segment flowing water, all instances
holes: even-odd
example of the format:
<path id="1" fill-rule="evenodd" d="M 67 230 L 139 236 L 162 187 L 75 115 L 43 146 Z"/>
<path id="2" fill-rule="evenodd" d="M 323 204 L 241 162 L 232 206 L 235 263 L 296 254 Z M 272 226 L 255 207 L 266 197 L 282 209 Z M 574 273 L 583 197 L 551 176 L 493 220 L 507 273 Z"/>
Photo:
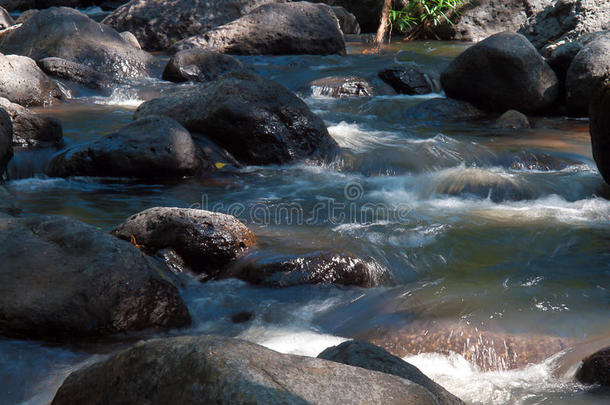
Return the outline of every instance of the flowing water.
<path id="1" fill-rule="evenodd" d="M 160 183 L 120 179 L 46 178 L 42 171 L 57 150 L 18 152 L 10 165 L 8 185 L 24 215 L 57 214 L 74 217 L 107 231 L 135 212 L 154 206 L 199 207 L 237 215 L 260 235 L 260 256 L 284 256 L 326 251 L 348 252 L 376 262 L 376 268 L 392 275 L 386 286 L 367 289 L 326 286 L 303 286 L 280 289 L 255 287 L 240 281 L 187 282 L 182 291 L 195 322 L 192 327 L 172 334 L 215 333 L 247 339 L 282 352 L 314 356 L 327 347 L 350 338 L 365 338 L 380 344 L 412 345 L 406 359 L 470 404 L 610 404 L 610 391 L 576 384 L 572 379 L 580 353 L 549 353 L 550 342 L 562 341 L 562 348 L 585 341 L 602 342 L 610 335 L 610 236 L 610 193 L 592 161 L 587 120 L 532 117 L 533 129 L 512 131 L 494 129 L 490 118 L 469 123 L 412 119 L 405 111 L 412 106 L 443 94 L 334 99 L 312 96 L 306 85 L 311 80 L 332 75 L 356 75 L 373 80 L 377 72 L 394 65 L 414 62 L 427 71 L 438 74 L 467 45 L 435 42 L 396 43 L 380 57 L 362 53 L 364 45 L 351 42 L 348 56 L 243 57 L 242 61 L 259 73 L 281 83 L 299 94 L 324 121 L 343 150 L 341 158 L 325 167 L 302 165 L 235 168 L 228 165 L 210 178 Z M 57 345 L 0 339 L 0 403 L 46 404 L 69 372 L 122 347 L 128 343 Z M 103 94 L 79 89 L 72 101 L 44 111 L 62 121 L 66 147 L 92 140 L 129 122 L 137 105 L 177 85 L 150 79 Z M 528 352 L 517 353 L 525 364 L 509 370 L 488 336 L 528 343 Z M 442 339 L 465 336 L 470 353 L 449 352 Z M 254 320 L 237 324 L 231 321 L 232 314 L 252 310 Z M 478 356 L 490 358 L 483 369 L 471 361 Z M 159 55 L 159 67 L 168 59 Z"/>

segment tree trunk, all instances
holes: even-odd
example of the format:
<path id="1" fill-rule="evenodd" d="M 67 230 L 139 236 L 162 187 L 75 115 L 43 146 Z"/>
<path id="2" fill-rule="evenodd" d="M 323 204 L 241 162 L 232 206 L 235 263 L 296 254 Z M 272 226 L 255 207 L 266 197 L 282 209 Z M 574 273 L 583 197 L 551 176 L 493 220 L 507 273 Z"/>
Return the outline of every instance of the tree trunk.
<path id="1" fill-rule="evenodd" d="M 392 3 L 392 0 L 384 0 L 379 26 L 377 32 L 373 46 L 373 51 L 379 52 L 383 43 L 385 37 L 388 29 L 388 19 Z"/>

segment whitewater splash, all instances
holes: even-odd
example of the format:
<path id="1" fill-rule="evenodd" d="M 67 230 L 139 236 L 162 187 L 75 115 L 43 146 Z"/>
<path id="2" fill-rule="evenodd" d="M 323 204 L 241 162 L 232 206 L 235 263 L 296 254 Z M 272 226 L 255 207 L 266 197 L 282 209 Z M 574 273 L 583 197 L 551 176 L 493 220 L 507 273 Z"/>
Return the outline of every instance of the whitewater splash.
<path id="1" fill-rule="evenodd" d="M 139 97 L 138 93 L 139 92 L 135 89 L 124 87 L 116 87 L 109 96 L 105 97 L 101 96 L 95 96 L 88 99 L 93 103 L 100 105 L 106 105 L 127 107 L 131 107 L 136 108 L 145 101 Z"/>

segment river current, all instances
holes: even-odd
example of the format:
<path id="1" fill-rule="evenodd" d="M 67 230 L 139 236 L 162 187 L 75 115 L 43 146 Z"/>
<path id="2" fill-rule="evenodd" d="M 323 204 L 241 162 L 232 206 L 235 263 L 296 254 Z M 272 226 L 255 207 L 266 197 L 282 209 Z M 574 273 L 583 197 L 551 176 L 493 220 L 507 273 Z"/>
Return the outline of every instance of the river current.
<path id="1" fill-rule="evenodd" d="M 163 183 L 116 179 L 79 178 L 55 179 L 42 175 L 46 165 L 57 150 L 19 151 L 10 164 L 7 188 L 15 195 L 24 215 L 55 214 L 71 216 L 107 231 L 138 211 L 155 206 L 195 207 L 231 213 L 246 223 L 260 236 L 259 257 L 290 256 L 329 251 L 348 252 L 368 260 L 391 276 L 384 286 L 367 289 L 327 286 L 304 286 L 279 289 L 256 287 L 240 281 L 187 282 L 182 291 L 194 321 L 193 327 L 172 334 L 216 333 L 254 341 L 281 352 L 315 356 L 325 348 L 353 337 L 381 342 L 386 331 L 415 330 L 424 335 L 464 329 L 518 337 L 542 347 L 549 336 L 573 344 L 604 341 L 610 336 L 610 201 L 610 189 L 603 182 L 592 159 L 587 121 L 560 117 L 531 117 L 532 130 L 495 130 L 492 118 L 465 122 L 412 118 L 405 112 L 409 107 L 443 94 L 420 96 L 385 96 L 334 99 L 315 95 L 306 84 L 315 79 L 335 75 L 356 75 L 373 81 L 382 69 L 411 62 L 428 72 L 439 72 L 468 45 L 455 43 L 398 41 L 379 56 L 361 53 L 366 47 L 358 42 L 349 43 L 347 56 L 241 57 L 245 65 L 295 91 L 324 121 L 343 151 L 341 157 L 327 166 L 297 165 L 237 168 L 227 164 L 211 177 Z M 500 363 L 484 370 L 457 353 L 428 352 L 425 344 L 419 353 L 406 354 L 405 358 L 469 404 L 608 404 L 610 391 L 579 385 L 572 379 L 577 361 L 564 353 L 510 371 Z M 8 404 L 48 404 L 67 373 L 124 346 L 127 342 L 59 346 L 27 341 L 0 339 L 0 402 Z M 115 89 L 110 95 L 81 89 L 71 101 L 43 111 L 62 121 L 66 147 L 92 140 L 130 122 L 137 106 L 177 85 L 153 79 Z M 245 310 L 255 313 L 252 321 L 236 324 L 230 317 Z M 160 69 L 169 58 L 158 54 Z"/>

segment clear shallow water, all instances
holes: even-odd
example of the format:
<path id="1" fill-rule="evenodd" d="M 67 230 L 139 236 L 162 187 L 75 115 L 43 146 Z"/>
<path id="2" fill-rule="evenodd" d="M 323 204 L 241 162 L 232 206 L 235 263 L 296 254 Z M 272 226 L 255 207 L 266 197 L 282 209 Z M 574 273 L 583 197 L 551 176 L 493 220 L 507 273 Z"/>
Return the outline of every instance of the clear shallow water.
<path id="1" fill-rule="evenodd" d="M 187 280 L 183 294 L 195 321 L 192 328 L 172 333 L 216 333 L 245 338 L 283 352 L 311 355 L 348 338 L 366 337 L 415 325 L 430 325 L 441 332 L 465 325 L 508 336 L 527 336 L 545 346 L 544 337 L 559 337 L 570 343 L 610 335 L 610 286 L 609 189 L 603 183 L 591 158 L 587 121 L 533 117 L 531 130 L 511 132 L 493 129 L 491 119 L 465 123 L 412 120 L 404 110 L 431 97 L 388 96 L 337 100 L 310 96 L 306 83 L 328 75 L 358 75 L 373 81 L 378 71 L 400 63 L 415 63 L 432 73 L 441 71 L 465 46 L 446 43 L 393 43 L 391 51 L 381 56 L 362 55 L 365 45 L 351 44 L 349 56 L 261 57 L 242 58 L 246 65 L 296 91 L 326 122 L 331 134 L 343 148 L 342 158 L 327 167 L 304 166 L 225 168 L 210 178 L 161 183 L 114 179 L 48 179 L 41 174 L 56 150 L 18 153 L 10 165 L 8 186 L 26 215 L 53 214 L 69 215 L 108 231 L 133 213 L 154 206 L 200 207 L 231 213 L 246 222 L 259 234 L 261 255 L 296 255 L 328 250 L 346 252 L 373 259 L 393 276 L 391 285 L 371 289 L 313 286 L 268 290 L 230 279 L 203 284 Z M 557 375 L 551 360 L 512 371 L 482 371 L 456 354 L 439 353 L 410 355 L 406 358 L 467 402 L 481 404 L 608 404 L 610 393 L 596 388 L 587 388 L 572 382 L 570 368 Z M 0 402 L 36 404 L 48 402 L 66 374 L 84 362 L 92 361 L 123 345 L 91 345 L 51 347 L 40 343 L 0 340 Z M 150 80 L 103 94 L 78 89 L 73 102 L 44 111 L 62 120 L 66 146 L 86 142 L 128 123 L 139 103 L 170 90 L 176 85 Z M 255 312 L 253 322 L 234 325 L 230 315 L 246 310 Z M 159 56 L 159 67 L 168 58 Z"/>

